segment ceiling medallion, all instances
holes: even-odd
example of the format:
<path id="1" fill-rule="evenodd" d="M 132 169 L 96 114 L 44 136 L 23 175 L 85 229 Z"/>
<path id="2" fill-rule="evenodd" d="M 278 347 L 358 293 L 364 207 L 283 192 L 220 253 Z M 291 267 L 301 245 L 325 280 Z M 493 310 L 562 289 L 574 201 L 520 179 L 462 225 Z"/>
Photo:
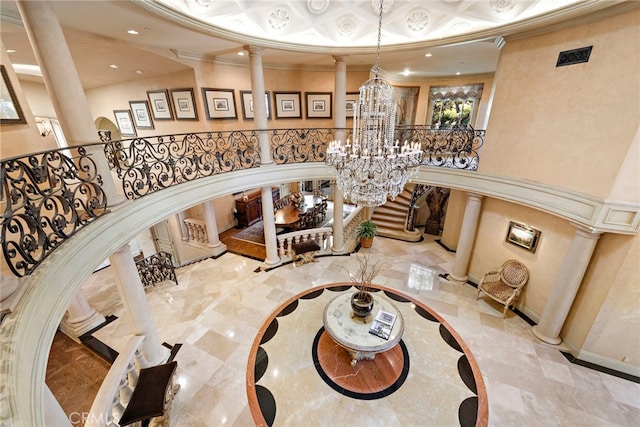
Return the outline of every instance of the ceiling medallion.
<path id="1" fill-rule="evenodd" d="M 288 10 L 280 8 L 271 11 L 269 14 L 268 22 L 272 29 L 278 31 L 283 29 L 287 27 L 290 21 L 290 15 Z"/>
<path id="2" fill-rule="evenodd" d="M 351 16 L 345 16 L 340 19 L 337 23 L 337 31 L 339 36 L 347 38 L 350 37 L 354 34 L 356 27 L 356 23 L 355 19 Z"/>
<path id="3" fill-rule="evenodd" d="M 307 8 L 310 13 L 319 14 L 323 13 L 327 10 L 329 6 L 330 0 L 307 0 Z"/>
<path id="4" fill-rule="evenodd" d="M 423 30 L 428 25 L 429 19 L 428 14 L 425 10 L 421 9 L 416 9 L 411 11 L 407 17 L 407 26 L 411 31 L 418 32 Z"/>
<path id="5" fill-rule="evenodd" d="M 491 0 L 490 5 L 493 10 L 498 13 L 505 13 L 510 11 L 514 8 L 516 4 L 516 0 Z"/>

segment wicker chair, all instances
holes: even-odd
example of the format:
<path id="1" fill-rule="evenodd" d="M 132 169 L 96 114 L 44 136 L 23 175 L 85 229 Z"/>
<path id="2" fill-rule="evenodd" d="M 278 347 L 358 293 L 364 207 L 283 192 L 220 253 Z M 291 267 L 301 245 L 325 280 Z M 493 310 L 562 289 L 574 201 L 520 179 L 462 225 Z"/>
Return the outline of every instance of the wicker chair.
<path id="1" fill-rule="evenodd" d="M 522 290 L 526 284 L 529 278 L 529 272 L 525 265 L 516 260 L 508 260 L 503 264 L 499 270 L 488 272 L 479 283 L 478 288 L 477 300 L 482 292 L 494 300 L 504 305 L 503 317 L 506 317 L 506 313 L 509 307 L 515 304 Z"/>

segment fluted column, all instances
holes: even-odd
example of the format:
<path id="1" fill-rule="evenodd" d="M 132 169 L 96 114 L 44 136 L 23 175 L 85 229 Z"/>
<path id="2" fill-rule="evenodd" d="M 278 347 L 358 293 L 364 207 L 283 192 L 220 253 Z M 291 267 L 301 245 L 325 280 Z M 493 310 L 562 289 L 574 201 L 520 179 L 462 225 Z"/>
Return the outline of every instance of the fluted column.
<path id="1" fill-rule="evenodd" d="M 346 60 L 347 56 L 338 55 L 334 55 L 335 67 L 335 92 L 334 115 L 334 125 L 336 129 L 335 139 L 344 143 L 346 142 L 346 132 L 342 129 L 346 128 L 346 77 L 347 65 Z"/>
<path id="2" fill-rule="evenodd" d="M 185 211 L 181 211 L 176 214 L 176 219 L 179 225 L 181 234 L 181 240 L 184 241 L 189 241 L 189 233 L 188 228 L 185 222 L 186 217 L 186 213 Z"/>
<path id="3" fill-rule="evenodd" d="M 452 280 L 461 283 L 466 283 L 468 277 L 467 275 L 469 262 L 476 234 L 481 208 L 483 196 L 477 194 L 469 193 L 467 197 L 467 201 L 458 243 L 451 274 L 448 276 Z"/>
<path id="4" fill-rule="evenodd" d="M 94 309 L 87 300 L 82 290 L 79 290 L 75 295 L 70 304 L 67 310 L 67 317 L 60 323 L 60 329 L 68 336 L 79 342 L 79 337 L 89 331 L 101 325 L 106 321 L 105 317 Z"/>
<path id="5" fill-rule="evenodd" d="M 334 181 L 331 181 L 331 191 L 334 196 L 333 201 L 333 244 L 332 251 L 340 253 L 340 252 L 344 251 L 344 211 L 343 194 Z"/>
<path id="6" fill-rule="evenodd" d="M 129 246 L 126 244 L 114 252 L 109 258 L 111 265 L 115 270 L 116 283 L 128 318 L 133 327 L 134 334 L 146 336 L 142 346 L 146 366 L 153 366 L 165 362 L 169 355 L 169 350 L 162 345 L 155 322 L 152 315 L 150 307 Z"/>
<path id="7" fill-rule="evenodd" d="M 205 224 L 207 232 L 208 241 L 207 246 L 213 250 L 215 256 L 221 255 L 222 253 L 226 252 L 227 248 L 224 244 L 220 241 L 218 231 L 216 220 L 215 212 L 213 204 L 213 200 L 208 200 L 203 204 L 204 210 L 204 214 Z"/>
<path id="8" fill-rule="evenodd" d="M 39 66 L 51 101 L 69 146 L 75 146 L 99 141 L 91 111 L 60 24 L 50 1 L 30 1 L 18 0 L 17 5 L 33 51 Z M 124 197 L 118 194 L 105 156 L 101 146 L 87 147 L 87 152 L 96 164 L 98 172 L 103 180 L 102 188 L 106 195 L 109 207 L 123 203 Z"/>
<path id="9" fill-rule="evenodd" d="M 267 129 L 267 118 L 266 107 L 264 99 L 265 93 L 264 77 L 263 73 L 262 56 L 263 48 L 252 46 L 243 46 L 249 53 L 250 69 L 254 115 L 254 125 L 256 130 L 261 130 L 257 134 L 260 145 L 260 154 L 261 164 L 269 164 L 273 163 Z"/>
<path id="10" fill-rule="evenodd" d="M 261 192 L 262 216 L 265 241 L 266 255 L 265 264 L 272 265 L 279 263 L 280 259 L 278 253 L 275 221 L 273 201 L 272 188 L 270 187 L 262 187 Z"/>
<path id="11" fill-rule="evenodd" d="M 539 321 L 532 329 L 533 334 L 542 341 L 551 344 L 560 344 L 562 340 L 559 335 L 574 301 L 600 235 L 600 233 L 573 223 L 577 228 L 574 238 L 561 266 Z"/>

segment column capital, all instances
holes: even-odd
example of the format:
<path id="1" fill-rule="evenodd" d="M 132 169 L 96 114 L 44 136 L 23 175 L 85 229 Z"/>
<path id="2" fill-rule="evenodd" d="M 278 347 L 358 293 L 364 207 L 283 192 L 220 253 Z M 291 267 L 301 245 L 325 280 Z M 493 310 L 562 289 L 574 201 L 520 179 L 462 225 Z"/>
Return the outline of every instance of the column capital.
<path id="1" fill-rule="evenodd" d="M 337 62 L 346 62 L 348 55 L 333 55 L 334 61 Z"/>
<path id="2" fill-rule="evenodd" d="M 263 51 L 264 53 L 264 48 L 258 46 L 248 45 L 244 45 L 243 48 L 245 50 L 251 55 L 261 55 Z"/>
<path id="3" fill-rule="evenodd" d="M 482 194 L 468 192 L 467 195 L 468 199 L 471 200 L 478 201 L 482 201 L 484 197 Z"/>
<path id="4" fill-rule="evenodd" d="M 591 227 L 587 226 L 574 222 L 570 222 L 570 226 L 571 225 L 576 228 L 576 234 L 586 238 L 595 239 L 599 239 L 602 232 L 595 229 Z"/>

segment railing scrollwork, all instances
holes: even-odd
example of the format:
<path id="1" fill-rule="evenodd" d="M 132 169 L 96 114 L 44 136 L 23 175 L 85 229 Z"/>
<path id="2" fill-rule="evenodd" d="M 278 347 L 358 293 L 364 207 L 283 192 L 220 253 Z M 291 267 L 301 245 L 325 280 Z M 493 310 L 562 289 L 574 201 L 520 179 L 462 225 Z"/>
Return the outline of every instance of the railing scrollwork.
<path id="1" fill-rule="evenodd" d="M 151 286 L 164 281 L 173 281 L 176 285 L 178 284 L 172 260 L 171 254 L 164 252 L 159 252 L 136 262 L 136 266 L 144 288 Z"/>
<path id="2" fill-rule="evenodd" d="M 2 251 L 9 267 L 15 275 L 20 277 L 28 275 L 58 246 L 82 227 L 107 212 L 107 199 L 102 187 L 102 178 L 97 172 L 96 164 L 86 150 L 86 145 L 60 150 L 51 150 L 31 155 L 2 160 L 1 167 L 0 203 L 4 205 L 2 217 Z"/>

